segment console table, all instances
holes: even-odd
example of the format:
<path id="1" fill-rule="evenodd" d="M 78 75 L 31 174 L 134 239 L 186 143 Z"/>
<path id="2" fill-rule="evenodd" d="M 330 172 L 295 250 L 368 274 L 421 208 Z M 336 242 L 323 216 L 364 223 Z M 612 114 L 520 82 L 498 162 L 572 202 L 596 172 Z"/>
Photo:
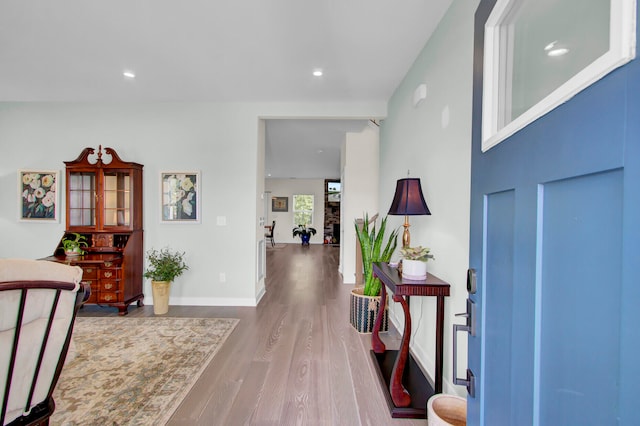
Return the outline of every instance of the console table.
<path id="1" fill-rule="evenodd" d="M 413 280 L 403 279 L 396 268 L 392 268 L 386 263 L 373 263 L 373 273 L 383 282 L 379 314 L 386 308 L 387 286 L 393 295 L 393 300 L 401 304 L 405 318 L 401 347 L 397 350 L 387 350 L 378 333 L 383 315 L 377 316 L 372 335 L 372 347 L 371 354 L 381 384 L 385 390 L 385 396 L 393 418 L 426 418 L 426 403 L 431 395 L 442 392 L 443 368 L 444 297 L 450 295 L 450 285 L 430 273 L 425 280 Z M 434 388 L 429 382 L 409 351 L 411 332 L 411 319 L 409 307 L 409 296 L 431 296 L 437 298 L 436 322 L 435 365 Z"/>

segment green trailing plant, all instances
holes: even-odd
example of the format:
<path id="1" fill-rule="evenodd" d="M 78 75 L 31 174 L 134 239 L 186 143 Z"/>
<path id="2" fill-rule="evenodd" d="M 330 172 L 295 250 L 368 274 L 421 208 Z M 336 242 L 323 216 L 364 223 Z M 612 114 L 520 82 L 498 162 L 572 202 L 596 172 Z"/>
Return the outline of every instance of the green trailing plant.
<path id="1" fill-rule="evenodd" d="M 87 240 L 85 236 L 78 233 L 71 233 L 62 238 L 62 246 L 65 252 L 83 254 L 86 252 L 81 247 L 88 247 Z"/>
<path id="2" fill-rule="evenodd" d="M 144 274 L 144 278 L 149 278 L 154 281 L 173 281 L 185 271 L 189 269 L 184 260 L 185 252 L 173 252 L 166 248 L 160 250 L 152 249 L 146 252 L 149 265 Z"/>
<path id="3" fill-rule="evenodd" d="M 372 264 L 375 262 L 389 262 L 397 246 L 398 229 L 392 231 L 384 244 L 384 236 L 386 228 L 387 216 L 382 220 L 380 228 L 377 233 L 375 220 L 370 224 L 368 216 L 366 213 L 361 228 L 356 220 L 355 227 L 357 237 L 362 253 L 364 286 L 363 293 L 367 296 L 377 296 L 380 294 L 381 284 L 378 278 L 374 277 Z M 372 224 L 371 231 L 369 229 Z"/>
<path id="4" fill-rule="evenodd" d="M 434 255 L 430 254 L 430 249 L 422 246 L 415 247 L 403 247 L 400 249 L 400 253 L 403 259 L 412 260 L 422 261 L 426 262 L 430 259 L 434 259 Z"/>

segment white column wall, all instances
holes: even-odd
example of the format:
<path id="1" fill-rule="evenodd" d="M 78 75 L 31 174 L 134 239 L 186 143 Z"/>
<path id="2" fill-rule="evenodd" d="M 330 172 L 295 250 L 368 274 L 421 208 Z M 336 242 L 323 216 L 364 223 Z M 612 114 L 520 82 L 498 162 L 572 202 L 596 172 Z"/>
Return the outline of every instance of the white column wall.
<path id="1" fill-rule="evenodd" d="M 359 133 L 346 133 L 343 150 L 342 171 L 341 228 L 341 261 L 340 266 L 344 284 L 355 284 L 356 237 L 354 227 L 354 221 L 368 213 L 370 217 L 378 213 L 378 195 L 377 190 L 379 183 L 379 132 L 377 127 L 372 124 Z"/>

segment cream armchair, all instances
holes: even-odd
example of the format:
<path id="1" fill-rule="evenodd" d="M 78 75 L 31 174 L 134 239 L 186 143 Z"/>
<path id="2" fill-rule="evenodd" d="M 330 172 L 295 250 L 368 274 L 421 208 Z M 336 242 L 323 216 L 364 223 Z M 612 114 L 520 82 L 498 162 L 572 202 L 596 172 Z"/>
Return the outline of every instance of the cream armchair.
<path id="1" fill-rule="evenodd" d="M 77 311 L 88 295 L 88 287 L 81 283 L 82 273 L 81 268 L 45 261 L 18 259 L 0 259 L 0 425 L 48 424 L 48 420 L 55 408 L 52 394 L 65 360 Z"/>

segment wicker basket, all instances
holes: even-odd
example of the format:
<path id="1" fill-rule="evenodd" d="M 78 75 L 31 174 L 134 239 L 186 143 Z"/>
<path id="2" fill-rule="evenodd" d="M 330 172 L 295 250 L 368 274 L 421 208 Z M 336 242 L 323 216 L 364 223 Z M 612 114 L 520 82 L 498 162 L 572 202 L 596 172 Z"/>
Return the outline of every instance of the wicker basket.
<path id="1" fill-rule="evenodd" d="M 359 287 L 352 290 L 350 296 L 350 321 L 352 326 L 360 333 L 372 333 L 376 317 L 379 310 L 381 296 L 367 296 L 363 295 L 363 289 Z M 386 304 L 379 332 L 384 332 L 388 331 L 388 304 Z"/>

